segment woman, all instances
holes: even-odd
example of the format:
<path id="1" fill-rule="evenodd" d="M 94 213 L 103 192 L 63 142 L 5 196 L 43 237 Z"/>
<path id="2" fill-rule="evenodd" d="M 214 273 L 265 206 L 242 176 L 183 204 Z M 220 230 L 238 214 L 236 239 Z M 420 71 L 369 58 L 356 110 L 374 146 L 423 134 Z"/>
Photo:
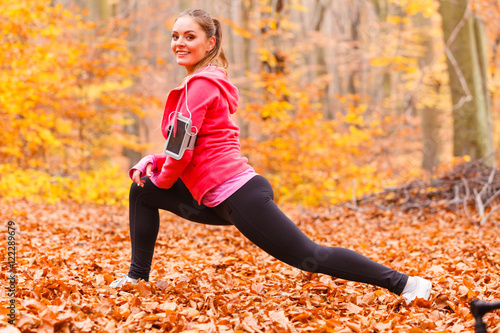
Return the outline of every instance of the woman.
<path id="1" fill-rule="evenodd" d="M 418 297 L 428 300 L 431 288 L 430 281 L 417 277 L 410 277 L 375 262 L 353 251 L 344 248 L 320 246 L 312 241 L 298 229 L 296 225 L 283 214 L 273 201 L 273 191 L 267 180 L 256 173 L 240 154 L 239 129 L 230 117 L 237 110 L 238 94 L 237 88 L 230 83 L 224 70 L 228 64 L 221 45 L 222 32 L 220 22 L 202 10 L 189 10 L 180 14 L 173 26 L 171 47 L 178 64 L 186 68 L 187 76 L 179 87 L 171 91 L 167 99 L 162 125 L 162 132 L 167 138 L 170 125 L 176 125 L 172 120 L 179 114 L 191 119 L 197 138 L 194 150 L 187 150 L 179 161 L 164 154 L 146 156 L 130 170 L 130 176 L 133 181 L 130 192 L 130 232 L 132 247 L 132 255 L 130 269 L 127 275 L 113 282 L 111 287 L 118 287 L 127 282 L 135 283 L 139 278 L 148 281 L 159 224 L 159 209 L 166 210 L 191 221 L 214 225 L 234 225 L 241 233 L 266 252 L 289 265 L 311 272 L 321 273 L 344 279 L 377 285 L 404 297 L 407 303 Z"/>

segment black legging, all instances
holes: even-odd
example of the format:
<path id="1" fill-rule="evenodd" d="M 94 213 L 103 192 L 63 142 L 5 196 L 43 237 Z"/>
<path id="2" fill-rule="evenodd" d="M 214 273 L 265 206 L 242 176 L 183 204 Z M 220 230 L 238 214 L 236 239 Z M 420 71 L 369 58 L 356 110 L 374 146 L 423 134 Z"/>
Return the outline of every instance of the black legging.
<path id="1" fill-rule="evenodd" d="M 197 204 L 188 190 L 180 179 L 169 189 L 159 189 L 146 177 L 142 178 L 146 181 L 144 188 L 133 183 L 130 192 L 130 232 L 132 247 L 132 255 L 129 276 L 133 278 L 141 278 L 148 281 L 159 225 L 159 209 L 166 210 L 188 220 L 209 225 L 233 225 L 251 241 L 272 256 L 290 265 L 309 272 L 320 273 L 343 279 L 371 284 L 385 288 L 396 294 L 401 294 L 406 284 L 408 276 L 375 262 L 356 252 L 345 248 L 321 246 L 309 239 L 276 205 L 273 200 L 274 195 L 271 185 L 264 177 L 257 175 L 220 205 L 212 208 Z"/>

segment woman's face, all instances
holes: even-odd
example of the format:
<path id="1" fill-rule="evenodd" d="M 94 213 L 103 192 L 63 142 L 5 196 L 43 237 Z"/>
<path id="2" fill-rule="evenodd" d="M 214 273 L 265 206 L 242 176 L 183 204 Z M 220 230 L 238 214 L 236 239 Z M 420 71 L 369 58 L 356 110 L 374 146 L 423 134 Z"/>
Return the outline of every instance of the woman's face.
<path id="1" fill-rule="evenodd" d="M 190 16 L 183 16 L 178 18 L 173 27 L 172 32 L 172 36 L 171 47 L 175 57 L 177 64 L 185 67 L 189 74 L 199 61 L 203 59 L 206 54 L 215 46 L 215 37 L 208 38 L 205 32 L 197 22 Z"/>

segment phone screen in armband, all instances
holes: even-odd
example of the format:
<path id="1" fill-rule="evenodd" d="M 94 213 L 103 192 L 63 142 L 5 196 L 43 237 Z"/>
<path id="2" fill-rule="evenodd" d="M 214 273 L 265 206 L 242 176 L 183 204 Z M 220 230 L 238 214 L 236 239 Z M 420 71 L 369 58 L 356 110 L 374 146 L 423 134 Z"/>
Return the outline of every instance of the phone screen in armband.
<path id="1" fill-rule="evenodd" d="M 164 152 L 166 155 L 178 160 L 181 159 L 184 154 L 185 150 L 193 150 L 195 145 L 197 134 L 192 132 L 192 120 L 177 113 L 176 123 L 177 127 L 175 135 L 174 136 L 173 129 L 171 125 L 168 131 L 168 136 L 164 146 Z"/>

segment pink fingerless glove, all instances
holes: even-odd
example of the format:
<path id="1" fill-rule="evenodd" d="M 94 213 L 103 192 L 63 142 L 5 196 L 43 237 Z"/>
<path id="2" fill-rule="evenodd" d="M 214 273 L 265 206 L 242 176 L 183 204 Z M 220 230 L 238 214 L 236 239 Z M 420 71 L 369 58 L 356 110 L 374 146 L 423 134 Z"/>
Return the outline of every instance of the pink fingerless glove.
<path id="1" fill-rule="evenodd" d="M 141 173 L 141 177 L 145 175 L 147 166 L 150 162 L 152 165 L 152 171 L 157 169 L 157 165 L 155 155 L 148 155 L 144 157 L 138 162 L 138 163 L 129 170 L 129 176 L 132 180 L 132 177 L 134 170 L 139 170 Z"/>

